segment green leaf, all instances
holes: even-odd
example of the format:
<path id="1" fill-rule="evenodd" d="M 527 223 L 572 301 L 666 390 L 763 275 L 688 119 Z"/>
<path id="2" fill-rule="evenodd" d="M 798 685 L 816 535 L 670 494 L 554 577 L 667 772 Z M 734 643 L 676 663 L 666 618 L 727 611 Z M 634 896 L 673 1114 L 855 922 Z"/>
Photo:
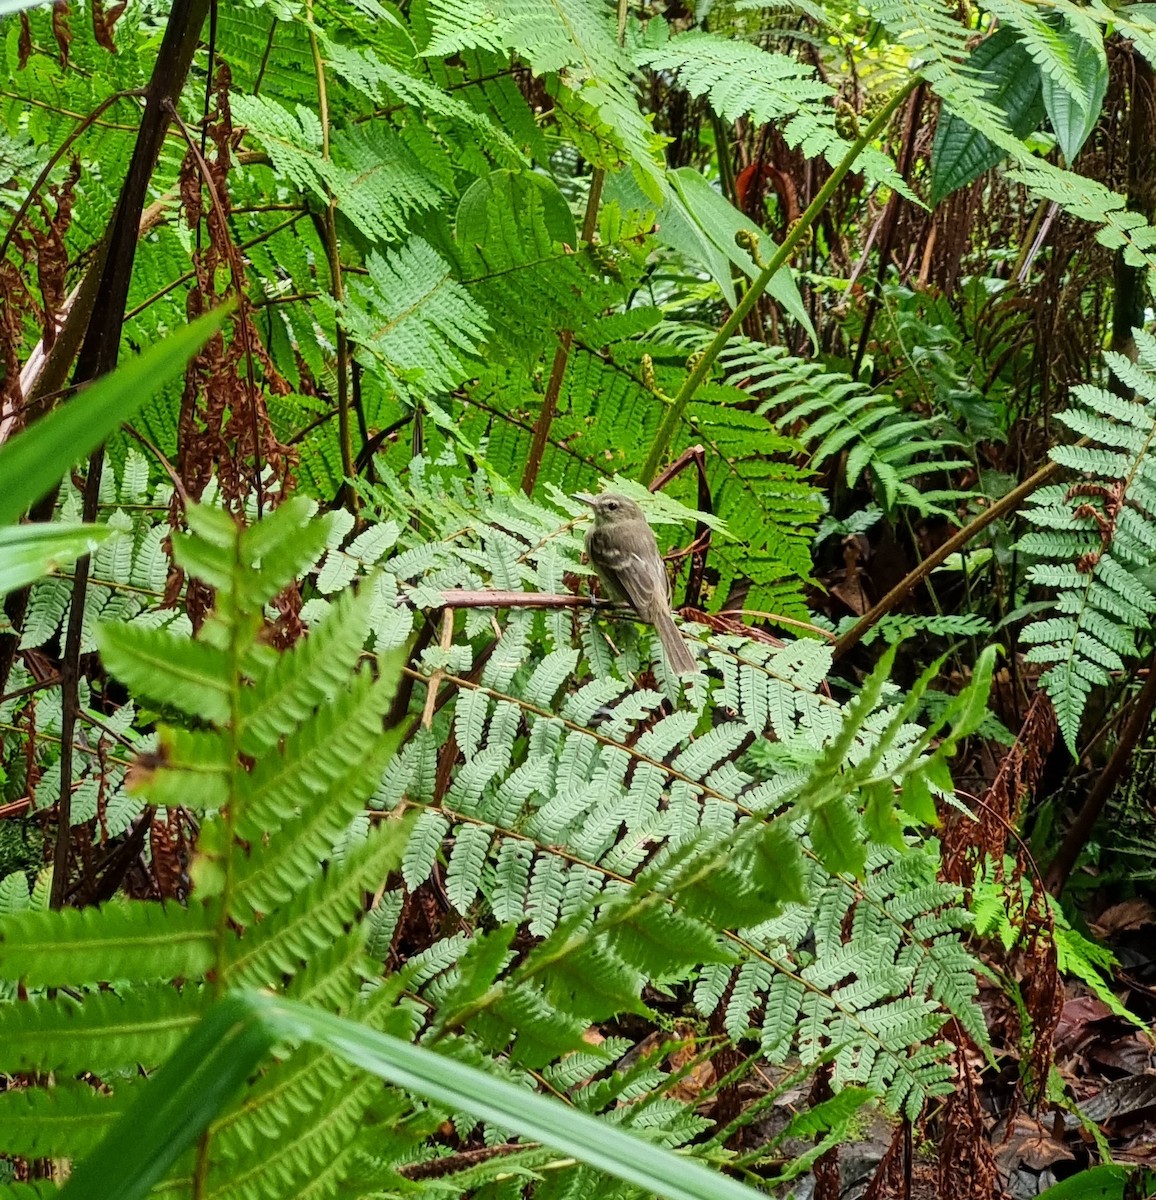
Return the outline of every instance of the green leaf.
<path id="1" fill-rule="evenodd" d="M 279 1027 L 259 1017 L 252 1004 L 231 997 L 212 1007 L 149 1083 L 98 1148 L 75 1168 L 60 1195 L 87 1200 L 117 1196 L 124 1200 L 142 1200 L 168 1169 L 235 1095 L 280 1035 Z"/>
<path id="2" fill-rule="evenodd" d="M 735 238 L 740 231 L 754 232 L 758 240 L 759 252 L 764 260 L 770 259 L 779 248 L 765 231 L 737 209 L 694 168 L 685 167 L 669 171 L 668 178 L 687 215 L 727 259 L 753 280 L 761 270 L 749 253 L 737 245 Z M 818 351 L 817 335 L 792 273 L 787 267 L 774 274 L 766 290 L 807 332 L 814 347 Z M 722 278 L 715 278 L 718 283 L 731 293 L 727 303 L 735 304 L 728 265 Z"/>
<path id="3" fill-rule="evenodd" d="M 1132 1168 L 1115 1164 L 1102 1164 L 1081 1172 L 1039 1193 L 1039 1200 L 1122 1200 L 1126 1185 L 1132 1173 Z"/>
<path id="4" fill-rule="evenodd" d="M 896 812 L 894 788 L 890 780 L 876 780 L 865 789 L 864 823 L 871 840 L 878 843 L 893 846 L 897 849 L 903 849 L 905 844 Z"/>
<path id="5" fill-rule="evenodd" d="M 55 484 L 74 463 L 88 455 L 147 400 L 182 372 L 189 358 L 220 328 L 230 308 L 224 305 L 181 329 L 98 381 L 0 447 L 0 478 L 5 482 L 0 497 L 0 525 L 12 523 Z"/>
<path id="6" fill-rule="evenodd" d="M 735 954 L 721 944 L 718 934 L 708 925 L 664 905 L 657 905 L 634 914 L 629 920 L 616 925 L 610 935 L 610 942 L 622 959 L 639 966 L 651 977 L 676 977 L 688 968 L 710 962 L 734 962 Z"/>
<path id="7" fill-rule="evenodd" d="M 1042 74 L 1042 96 L 1047 114 L 1067 163 L 1071 164 L 1094 129 L 1101 111 L 1108 84 L 1108 65 L 1102 44 L 1093 44 L 1077 34 L 1066 22 L 1056 36 L 1068 43 L 1083 88 L 1079 93 L 1068 91 L 1051 74 Z"/>
<path id="8" fill-rule="evenodd" d="M 811 1167 L 817 1159 L 831 1147 L 847 1139 L 851 1123 L 864 1105 L 877 1098 L 877 1093 L 869 1088 L 853 1086 L 845 1088 L 834 1096 L 796 1114 L 775 1141 L 780 1144 L 790 1139 L 815 1140 L 815 1145 L 794 1160 L 776 1179 L 776 1183 L 787 1182 L 796 1178 Z"/>
<path id="9" fill-rule="evenodd" d="M 161 630 L 105 622 L 97 629 L 97 643 L 105 665 L 111 673 L 131 688 L 137 695 L 175 706 L 188 714 L 219 724 L 228 721 L 231 708 L 232 660 L 226 651 Z"/>
<path id="10" fill-rule="evenodd" d="M 141 901 L 119 901 L 106 906 L 22 913 L 6 919 L 0 927 L 0 970 L 7 977 L 22 979 L 31 986 L 68 986 L 99 981 L 194 978 L 204 973 L 212 963 L 216 935 L 207 911 L 200 904 L 186 909 Z"/>
<path id="11" fill-rule="evenodd" d="M 130 1061 L 151 1068 L 166 1060 L 201 1017 L 201 990 L 190 983 L 181 992 L 169 984 L 86 993 L 82 1003 L 61 991 L 53 999 L 35 998 L 25 1002 L 0 1005 L 0 1071 L 63 1071 L 72 1074 L 121 1068 Z"/>
<path id="12" fill-rule="evenodd" d="M 67 524 L 34 523 L 0 528 L 0 598 L 62 567 L 71 565 L 75 560 L 92 551 L 119 532 L 110 526 Z"/>
<path id="13" fill-rule="evenodd" d="M 900 795 L 900 804 L 904 812 L 920 823 L 932 825 L 937 824 L 938 816 L 927 777 L 924 772 L 917 770 L 906 777 Z"/>
<path id="14" fill-rule="evenodd" d="M 1004 113 L 1012 133 L 1021 140 L 1037 128 L 1044 113 L 1039 70 L 1011 27 L 1004 25 L 972 51 L 967 64 L 971 72 L 988 81 L 987 99 Z M 934 206 L 953 192 L 970 183 L 1006 157 L 1006 151 L 946 107 L 941 113 L 932 150 L 931 200 Z"/>
<path id="15" fill-rule="evenodd" d="M 29 1157 L 77 1157 L 94 1151 L 122 1113 L 124 1105 L 119 1099 L 101 1093 L 82 1083 L 70 1084 L 58 1079 L 53 1087 L 13 1089 L 0 1093 L 0 1128 L 3 1132 L 5 1154 Z"/>
<path id="16" fill-rule="evenodd" d="M 809 828 L 813 848 L 826 868 L 833 873 L 861 874 L 866 862 L 867 844 L 858 815 L 847 799 L 838 797 L 819 805 L 811 817 Z"/>

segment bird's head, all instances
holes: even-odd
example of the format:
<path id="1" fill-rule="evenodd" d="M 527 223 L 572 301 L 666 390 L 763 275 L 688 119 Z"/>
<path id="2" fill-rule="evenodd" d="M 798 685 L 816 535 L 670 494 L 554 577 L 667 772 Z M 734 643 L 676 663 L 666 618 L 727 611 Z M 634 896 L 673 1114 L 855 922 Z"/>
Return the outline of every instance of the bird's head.
<path id="1" fill-rule="evenodd" d="M 575 493 L 576 498 L 589 505 L 593 511 L 595 526 L 603 526 L 637 520 L 645 521 L 645 517 L 639 505 L 629 498 L 617 493 L 604 493 L 597 495 L 586 493 Z"/>

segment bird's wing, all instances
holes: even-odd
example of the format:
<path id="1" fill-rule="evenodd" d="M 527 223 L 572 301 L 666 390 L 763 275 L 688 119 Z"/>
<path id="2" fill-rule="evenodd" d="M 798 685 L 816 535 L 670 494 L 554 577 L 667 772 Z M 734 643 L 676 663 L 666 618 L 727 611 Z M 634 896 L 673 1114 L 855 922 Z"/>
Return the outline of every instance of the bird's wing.
<path id="1" fill-rule="evenodd" d="M 666 572 L 655 543 L 642 552 L 635 550 L 623 550 L 609 542 L 608 538 L 598 538 L 596 550 L 600 566 L 605 570 L 612 571 L 616 582 L 640 616 L 651 620 L 651 613 L 658 608 L 669 607 L 669 590 Z"/>

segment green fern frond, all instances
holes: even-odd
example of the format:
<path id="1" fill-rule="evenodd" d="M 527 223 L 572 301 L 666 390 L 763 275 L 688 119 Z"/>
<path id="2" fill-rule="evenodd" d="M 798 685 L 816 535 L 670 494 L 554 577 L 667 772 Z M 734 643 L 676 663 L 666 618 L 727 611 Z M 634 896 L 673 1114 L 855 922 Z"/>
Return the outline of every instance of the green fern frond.
<path id="1" fill-rule="evenodd" d="M 169 912 L 154 903 L 121 900 L 99 908 L 25 913 L 5 921 L 0 933 L 0 961 L 6 974 L 34 987 L 54 987 L 129 979 L 200 977 L 211 965 L 214 936 L 209 915 L 194 908 Z"/>
<path id="2" fill-rule="evenodd" d="M 951 447 L 964 445 L 964 438 L 940 416 L 925 417 L 914 415 L 888 396 L 880 395 L 841 372 L 824 369 L 821 363 L 794 358 L 780 348 L 734 338 L 719 358 L 732 383 L 761 398 L 759 413 L 774 413 L 778 430 L 794 432 L 810 448 L 812 466 L 819 467 L 837 455 L 846 454 L 846 484 L 853 488 L 864 475 L 870 481 L 885 512 L 904 504 L 925 515 L 935 513 L 955 519 L 954 511 L 941 508 L 917 486 L 921 476 L 966 465 L 966 460 L 951 456 Z"/>
<path id="3" fill-rule="evenodd" d="M 1030 645 L 1027 660 L 1047 665 L 1040 682 L 1051 698 L 1066 742 L 1075 754 L 1082 714 L 1093 688 L 1104 685 L 1138 653 L 1137 639 L 1150 631 L 1156 600 L 1144 577 L 1156 560 L 1156 498 L 1146 454 L 1156 433 L 1156 340 L 1137 330 L 1138 361 L 1134 363 L 1115 353 L 1104 356 L 1113 371 L 1138 392 L 1131 400 L 1085 385 L 1072 390 L 1073 407 L 1057 415 L 1086 440 L 1080 444 L 1055 447 L 1051 457 L 1083 477 L 1071 486 L 1042 488 L 1030 498 L 1025 515 L 1037 530 L 1022 537 L 1018 546 L 1039 560 L 1027 572 L 1032 582 L 1058 590 L 1054 608 L 1061 615 L 1042 618 L 1025 627 L 1020 637 Z"/>
<path id="4" fill-rule="evenodd" d="M 384 382 L 404 396 L 451 390 L 468 375 L 467 362 L 476 354 L 490 327 L 487 317 L 461 285 L 453 279 L 448 266 L 428 243 L 417 237 L 401 249 L 387 255 L 371 254 L 368 260 L 369 280 L 352 279 L 341 314 L 362 352 L 367 368 L 379 372 Z"/>
<path id="5" fill-rule="evenodd" d="M 638 108 L 632 88 L 630 59 L 618 44 L 611 8 L 598 0 L 579 0 L 562 7 L 547 0 L 515 0 L 496 11 L 478 0 L 437 0 L 429 6 L 433 19 L 432 33 L 424 54 L 446 56 L 465 49 L 475 48 L 499 53 L 508 51 L 524 57 L 536 74 L 558 76 L 569 94 L 559 102 L 581 123 L 580 105 L 596 114 L 600 131 L 620 144 L 644 188 L 657 195 L 662 175 L 655 159 L 653 134 Z M 607 166 L 604 155 L 594 159 Z"/>
<path id="6" fill-rule="evenodd" d="M 28 912 L 18 896 L 0 931 L 0 968 L 6 977 L 69 990 L 0 1005 L 6 1071 L 97 1073 L 119 1107 L 142 1079 L 137 1064 L 150 1068 L 164 1061 L 222 987 L 235 982 L 287 990 L 321 1004 L 370 1010 L 358 997 L 368 966 L 358 922 L 366 893 L 377 888 L 399 861 L 407 827 L 398 821 L 350 832 L 351 823 L 378 782 L 397 739 L 382 735 L 382 718 L 392 699 L 393 679 L 356 670 L 377 598 L 373 586 L 333 601 L 329 621 L 296 650 L 280 654 L 265 643 L 264 605 L 320 558 L 332 531 L 308 501 L 287 501 L 263 522 L 245 530 L 223 512 L 189 508 L 189 531 L 176 544 L 178 560 L 216 587 L 217 604 L 196 638 L 119 624 L 101 631 L 108 666 L 163 701 L 171 712 L 187 712 L 198 728 L 160 733 L 158 752 L 141 772 L 145 791 L 199 810 L 201 827 L 188 907 L 125 902 L 76 911 Z M 314 1059 L 304 1077 L 285 1071 L 282 1091 L 245 1094 L 238 1114 L 222 1118 L 223 1138 L 204 1158 L 208 1178 L 223 1193 L 273 1199 L 353 1169 L 357 1123 L 379 1089 L 347 1069 L 327 1073 Z M 26 1140 L 49 1136 L 62 1156 L 77 1154 L 96 1136 L 85 1104 L 53 1116 L 48 1098 L 29 1101 L 33 1115 L 17 1129 Z M 162 1189 L 181 1196 L 189 1191 L 188 1167 L 181 1167 Z M 312 1115 L 308 1137 L 298 1127 L 304 1110 Z"/>
<path id="7" fill-rule="evenodd" d="M 713 110 L 731 122 L 748 115 L 759 125 L 774 121 L 789 146 L 798 147 L 807 158 L 823 156 L 834 167 L 846 153 L 850 144 L 837 132 L 833 90 L 819 78 L 816 71 L 790 56 L 769 51 L 743 41 L 696 30 L 677 35 L 659 47 L 642 49 L 635 54 L 638 65 L 673 74 L 679 85 L 693 96 L 706 96 Z M 860 156 L 860 164 L 875 181 L 897 190 L 915 203 L 919 201 L 885 154 L 874 149 Z"/>
<path id="8" fill-rule="evenodd" d="M 42 998 L 0 1006 L 0 1069 L 10 1073 L 25 1071 L 59 1071 L 74 1075 L 87 1071 L 102 1073 L 117 1070 L 131 1063 L 158 1065 L 166 1059 L 198 1021 L 205 1005 L 198 987 L 190 984 L 183 993 L 168 985 L 157 985 L 127 988 L 121 992 L 103 991 L 87 993 L 79 1000 L 62 994 L 50 1000 Z"/>
<path id="9" fill-rule="evenodd" d="M 84 1084 L 69 1085 L 61 1080 L 52 1088 L 9 1088 L 0 1094 L 0 1126 L 3 1130 L 5 1153 L 25 1157 L 63 1157 L 86 1154 L 96 1147 L 122 1113 L 123 1106 L 116 1097 L 103 1094 Z"/>

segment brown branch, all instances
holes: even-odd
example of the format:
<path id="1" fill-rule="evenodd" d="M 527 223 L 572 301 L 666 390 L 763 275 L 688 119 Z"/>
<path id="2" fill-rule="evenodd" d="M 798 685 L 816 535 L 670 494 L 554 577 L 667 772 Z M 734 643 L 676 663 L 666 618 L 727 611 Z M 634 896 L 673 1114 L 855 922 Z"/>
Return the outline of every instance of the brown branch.
<path id="1" fill-rule="evenodd" d="M 540 413 L 535 423 L 531 445 L 521 483 L 522 489 L 528 496 L 532 494 L 545 450 L 566 370 L 574 336 L 571 329 L 561 331 Z M 594 236 L 605 173 L 600 167 L 592 175 L 581 235 L 581 244 L 590 244 Z"/>
<path id="2" fill-rule="evenodd" d="M 1059 473 L 1061 466 L 1054 461 L 1046 464 L 1021 484 L 993 503 L 926 558 L 878 602 L 837 641 L 834 648 L 834 659 L 839 659 L 858 644 L 870 629 L 900 603 L 925 579 L 952 554 L 960 550 L 989 525 L 1013 511 L 1032 493 Z"/>
<path id="3" fill-rule="evenodd" d="M 614 604 L 589 597 L 566 593 L 556 594 L 487 589 L 476 590 L 452 589 L 441 592 L 442 602 L 440 607 L 449 608 L 595 608 L 614 608 Z"/>
<path id="4" fill-rule="evenodd" d="M 565 374 L 573 338 L 573 331 L 566 329 L 560 332 L 550 375 L 539 415 L 534 425 L 530 449 L 521 481 L 522 490 L 528 495 L 532 493 L 541 464 Z"/>
<path id="5" fill-rule="evenodd" d="M 210 0 L 175 0 L 148 86 L 137 140 L 103 246 L 105 253 L 93 296 L 92 316 L 79 355 L 73 382 L 84 385 L 116 368 L 137 242 L 148 189 L 167 132 L 169 106 L 179 97 L 196 49 Z M 72 747 L 79 710 L 80 648 L 90 559 L 86 555 L 77 564 L 62 663 L 62 708 L 60 784 L 50 906 L 58 909 L 66 902 L 71 835 Z M 84 495 L 83 519 L 90 523 L 96 518 L 104 453 L 100 448 L 91 455 Z"/>

